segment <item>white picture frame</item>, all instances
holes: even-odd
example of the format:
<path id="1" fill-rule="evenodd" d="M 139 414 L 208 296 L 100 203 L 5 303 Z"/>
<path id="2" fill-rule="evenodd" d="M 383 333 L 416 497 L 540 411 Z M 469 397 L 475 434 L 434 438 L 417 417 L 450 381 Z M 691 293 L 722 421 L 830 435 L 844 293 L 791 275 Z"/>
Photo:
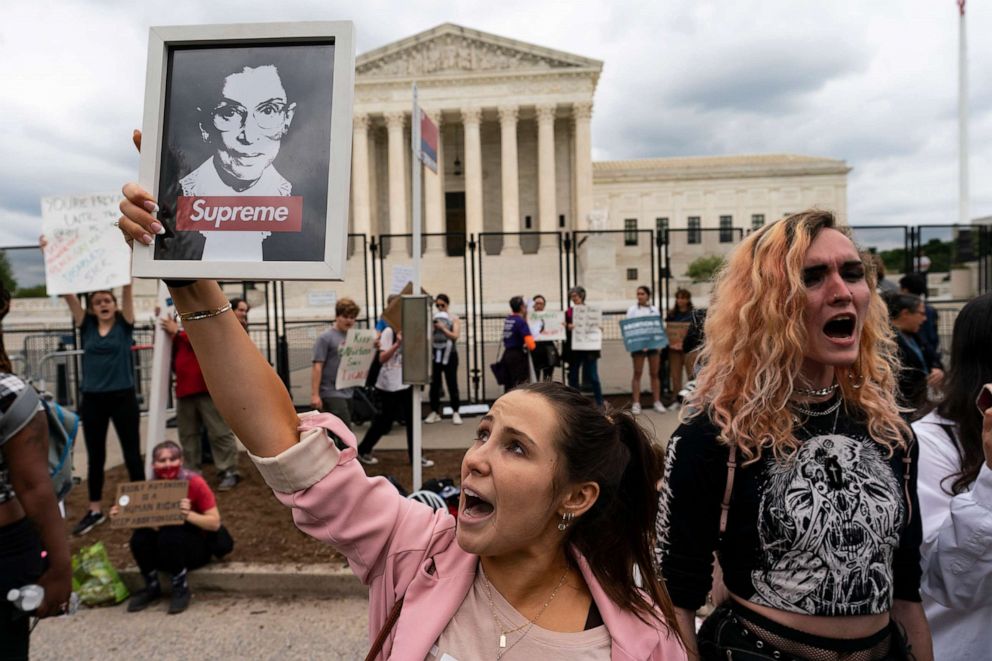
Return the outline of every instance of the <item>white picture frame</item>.
<path id="1" fill-rule="evenodd" d="M 355 52 L 353 23 L 344 21 L 150 27 L 139 184 L 160 203 L 159 219 L 167 229 L 147 247 L 135 241 L 132 272 L 135 277 L 202 278 L 232 280 L 343 280 L 346 260 L 350 188 Z M 250 131 L 263 132 L 266 144 L 251 146 Z M 264 227 L 270 231 L 239 231 L 244 226 Z M 297 184 L 289 172 L 298 172 Z"/>

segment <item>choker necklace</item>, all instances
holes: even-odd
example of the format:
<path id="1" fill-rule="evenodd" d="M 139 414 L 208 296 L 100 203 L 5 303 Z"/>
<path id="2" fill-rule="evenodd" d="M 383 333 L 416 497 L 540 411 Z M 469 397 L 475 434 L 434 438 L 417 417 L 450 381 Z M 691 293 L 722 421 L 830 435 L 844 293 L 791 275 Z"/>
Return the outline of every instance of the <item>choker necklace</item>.
<path id="1" fill-rule="evenodd" d="M 512 629 L 507 629 L 497 614 L 493 599 L 491 586 L 480 563 L 479 568 L 486 589 L 489 605 L 494 623 L 499 631 L 498 647 L 496 655 L 497 661 L 527 635 L 555 598 L 564 583 L 567 576 L 568 569 L 565 570 L 553 591 L 536 616 L 525 623 Z M 507 648 L 507 634 L 513 633 L 524 628 L 520 638 Z"/>
<path id="2" fill-rule="evenodd" d="M 824 396 L 832 394 L 839 388 L 839 383 L 834 382 L 832 385 L 818 389 L 809 389 L 798 387 L 794 388 L 794 392 L 808 396 Z"/>

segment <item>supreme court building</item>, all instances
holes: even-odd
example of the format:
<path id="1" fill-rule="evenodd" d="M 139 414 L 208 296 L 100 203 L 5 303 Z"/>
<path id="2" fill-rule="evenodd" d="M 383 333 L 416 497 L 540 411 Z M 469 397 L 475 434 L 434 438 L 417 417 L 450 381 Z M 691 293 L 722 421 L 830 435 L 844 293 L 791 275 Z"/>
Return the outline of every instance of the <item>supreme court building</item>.
<path id="1" fill-rule="evenodd" d="M 423 232 L 449 237 L 425 240 L 424 283 L 429 292 L 448 285 L 454 265 L 444 259 L 460 255 L 466 235 L 475 235 L 490 264 L 498 258 L 500 276 L 509 286 L 492 292 L 495 303 L 511 290 L 526 296 L 541 288 L 541 277 L 557 279 L 557 261 L 523 258 L 560 248 L 557 237 L 538 232 L 615 230 L 617 236 L 583 247 L 591 252 L 575 259 L 602 298 L 630 300 L 639 281 L 649 282 L 645 253 L 651 248 L 636 231 L 669 229 L 673 234 L 668 253 L 679 265 L 671 270 L 677 282 L 685 264 L 701 254 L 726 252 L 742 231 L 812 205 L 833 210 L 846 222 L 846 181 L 849 168 L 843 161 L 807 156 L 775 155 L 660 158 L 597 162 L 592 161 L 591 117 L 603 62 L 450 24 L 445 24 L 358 56 L 356 67 L 350 231 L 368 236 L 401 235 L 411 233 L 411 85 L 416 81 L 421 106 L 440 127 L 439 173 L 423 167 Z M 410 260 L 387 240 L 382 247 L 390 260 Z"/>

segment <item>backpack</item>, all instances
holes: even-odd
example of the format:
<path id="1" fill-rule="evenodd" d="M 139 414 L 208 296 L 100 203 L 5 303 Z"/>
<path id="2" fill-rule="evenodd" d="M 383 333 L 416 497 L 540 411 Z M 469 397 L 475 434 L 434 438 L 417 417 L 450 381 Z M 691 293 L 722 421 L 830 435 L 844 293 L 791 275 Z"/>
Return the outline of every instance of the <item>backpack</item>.
<path id="1" fill-rule="evenodd" d="M 33 417 L 40 402 L 46 414 L 48 425 L 48 462 L 50 475 L 57 500 L 63 500 L 72 488 L 72 451 L 80 422 L 77 414 L 42 396 L 32 386 L 27 385 L 17 396 L 6 412 L 0 415 L 0 438 L 6 440 L 22 429 Z"/>

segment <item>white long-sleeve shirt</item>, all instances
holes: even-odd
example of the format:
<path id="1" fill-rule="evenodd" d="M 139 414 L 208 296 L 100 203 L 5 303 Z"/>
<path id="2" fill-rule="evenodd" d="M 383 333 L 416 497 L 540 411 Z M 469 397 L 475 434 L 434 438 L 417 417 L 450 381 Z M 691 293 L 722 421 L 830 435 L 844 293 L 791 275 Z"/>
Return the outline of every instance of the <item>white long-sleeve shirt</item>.
<path id="1" fill-rule="evenodd" d="M 953 479 L 946 479 L 960 470 L 961 462 L 957 444 L 940 425 L 955 426 L 934 411 L 912 425 L 920 443 L 920 458 L 918 492 L 923 524 L 923 541 L 921 549 L 923 572 L 921 589 L 923 603 L 933 636 L 935 658 L 952 660 L 987 658 L 992 641 L 992 471 L 984 463 L 976 480 L 967 491 L 950 496 Z"/>

